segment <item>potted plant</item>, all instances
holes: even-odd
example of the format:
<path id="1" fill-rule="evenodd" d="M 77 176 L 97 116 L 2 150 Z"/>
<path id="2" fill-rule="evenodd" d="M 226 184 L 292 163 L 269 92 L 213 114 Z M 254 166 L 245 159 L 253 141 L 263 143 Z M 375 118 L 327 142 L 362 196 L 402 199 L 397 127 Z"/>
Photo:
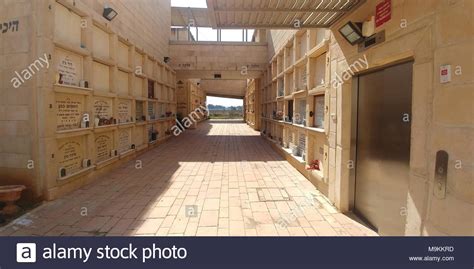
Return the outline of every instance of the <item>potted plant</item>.
<path id="1" fill-rule="evenodd" d="M 19 211 L 19 207 L 14 203 L 17 201 L 21 198 L 21 194 L 24 189 L 26 189 L 26 187 L 22 185 L 9 185 L 5 186 L 0 186 L 0 202 L 5 203 L 5 205 L 1 211 L 3 214 L 8 215 L 13 215 L 15 214 Z"/>
<path id="2" fill-rule="evenodd" d="M 318 160 L 312 160 L 309 164 L 307 168 L 305 169 L 310 170 L 315 170 L 320 171 L 320 161 Z"/>
<path id="3" fill-rule="evenodd" d="M 278 120 L 282 120 L 283 118 L 283 112 L 282 111 L 278 111 L 276 114 L 276 115 L 275 119 Z"/>

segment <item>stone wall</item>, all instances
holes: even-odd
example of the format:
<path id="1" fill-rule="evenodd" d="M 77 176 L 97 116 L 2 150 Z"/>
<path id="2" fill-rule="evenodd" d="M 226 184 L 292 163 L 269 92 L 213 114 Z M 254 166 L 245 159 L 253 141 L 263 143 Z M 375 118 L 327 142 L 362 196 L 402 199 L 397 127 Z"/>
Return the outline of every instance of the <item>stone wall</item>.
<path id="1" fill-rule="evenodd" d="M 411 122 L 412 126 L 409 189 L 406 208 L 399 209 L 407 216 L 405 234 L 410 235 L 472 235 L 472 213 L 474 208 L 473 167 L 473 96 L 473 64 L 474 30 L 472 16 L 473 2 L 468 0 L 432 1 L 409 1 L 393 0 L 391 20 L 376 29 L 376 33 L 385 30 L 385 42 L 361 53 L 357 52 L 357 46 L 352 46 L 338 33 L 338 29 L 348 21 L 359 22 L 364 21 L 375 13 L 375 5 L 381 1 L 368 1 L 356 10 L 331 27 L 329 50 L 329 80 L 334 79 L 336 75 L 340 75 L 356 60 L 367 57 L 370 71 L 405 61 L 413 60 L 413 86 Z M 329 152 L 329 162 L 327 184 L 320 185 L 321 179 L 315 182 L 335 205 L 342 211 L 350 211 L 353 206 L 354 184 L 351 180 L 352 166 L 348 165 L 351 161 L 351 129 L 352 79 L 348 79 L 340 86 L 328 85 L 325 102 L 331 115 L 336 115 L 328 120 L 328 131 L 325 136 L 328 142 Z M 433 196 L 433 190 L 436 186 L 434 175 L 436 153 L 444 149 L 449 155 L 448 175 L 446 197 L 442 199 Z M 273 30 L 268 33 L 269 53 L 269 62 L 293 36 L 295 32 L 291 30 Z M 440 83 L 439 68 L 445 64 L 451 64 L 452 81 L 444 84 Z M 262 81 L 269 81 L 265 74 Z"/>
<path id="2" fill-rule="evenodd" d="M 472 235 L 472 212 L 474 204 L 472 140 L 473 134 L 473 88 L 472 61 L 474 42 L 474 32 L 472 16 L 473 2 L 468 0 L 455 1 L 392 1 L 392 19 L 376 31 L 385 30 L 386 41 L 382 44 L 370 49 L 363 53 L 358 53 L 356 46 L 350 46 L 336 31 L 347 21 L 364 21 L 369 15 L 373 15 L 377 1 L 369 1 L 349 16 L 331 28 L 335 40 L 331 44 L 331 70 L 341 74 L 354 61 L 366 55 L 371 69 L 389 65 L 404 60 L 413 59 L 412 132 L 409 189 L 406 212 L 407 212 L 406 235 Z M 342 209 L 349 209 L 351 188 L 347 163 L 350 159 L 350 111 L 352 80 L 348 80 L 340 87 L 331 89 L 331 98 L 335 98 L 337 105 L 336 112 L 338 117 L 337 126 L 336 155 L 336 178 L 330 180 L 335 186 L 335 193 L 332 199 Z M 443 200 L 434 197 L 433 190 L 436 186 L 434 175 L 436 151 L 445 150 L 449 155 L 447 195 Z M 439 69 L 442 64 L 451 64 L 453 73 L 451 83 L 440 84 Z M 456 68 L 462 70 L 462 74 L 454 74 Z"/>
<path id="3" fill-rule="evenodd" d="M 275 55 L 284 46 L 291 37 L 295 34 L 297 30 L 268 30 L 267 33 L 268 53 L 268 61 L 270 61 L 274 54 Z"/>
<path id="4" fill-rule="evenodd" d="M 77 77 L 88 78 L 102 96 L 77 98 L 86 98 L 84 102 L 90 104 L 99 102 L 100 98 L 114 101 L 114 113 L 120 113 L 117 106 L 124 107 L 127 99 L 118 99 L 119 95 L 128 96 L 128 85 L 122 79 L 121 73 L 133 74 L 131 69 L 120 73 L 117 66 L 120 50 L 116 45 L 119 39 L 143 55 L 143 63 L 158 62 L 162 65 L 163 57 L 169 56 L 170 8 L 170 0 L 107 1 L 97 0 L 40 0 L 36 1 L 24 0 L 16 1 L 0 0 L 0 13 L 1 23 L 12 23 L 8 30 L 0 34 L 0 76 L 2 82 L 0 86 L 0 184 L 23 184 L 27 186 L 24 197 L 29 201 L 47 198 L 52 199 L 83 184 L 86 180 L 78 180 L 63 186 L 62 191 L 48 192 L 56 183 L 57 172 L 52 158 L 61 153 L 51 149 L 53 145 L 62 141 L 56 132 L 56 114 L 52 115 L 53 104 L 63 97 L 68 98 L 67 89 L 61 89 L 62 94 L 53 94 L 58 91 L 52 87 L 55 76 L 53 68 L 41 67 L 38 60 L 43 58 L 51 65 L 57 66 L 59 57 L 67 57 L 73 61 L 79 60 L 81 67 Z M 106 3 L 118 12 L 118 16 L 110 22 L 103 19 L 102 12 Z M 117 144 L 126 132 L 113 130 L 113 142 Z M 171 76 L 162 84 L 165 89 L 172 89 Z M 21 71 L 29 68 L 35 72 L 26 78 Z M 11 81 L 16 77 L 22 82 L 17 88 Z M 67 42 L 59 44 L 55 43 L 59 35 Z M 149 76 L 157 79 L 149 67 L 141 66 L 149 71 Z M 57 2 L 66 8 L 58 10 Z M 110 35 L 108 42 L 104 42 L 103 37 Z M 77 15 L 65 15 L 68 11 Z M 108 64 L 110 72 L 104 71 Z M 77 102 L 74 98 L 66 102 Z M 103 51 L 105 56 L 100 55 L 99 51 Z M 83 96 L 92 96 L 89 92 Z M 83 88 L 76 92 L 84 92 Z M 66 23 L 72 23 L 70 28 Z M 166 72 L 171 73 L 169 67 Z M 83 137 L 84 141 L 91 141 Z M 96 45 L 87 47 L 92 43 Z"/>
<path id="5" fill-rule="evenodd" d="M 112 22 L 112 26 L 115 32 L 121 35 L 128 37 L 135 44 L 140 44 L 143 50 L 159 59 L 169 55 L 169 43 L 171 23 L 171 0 L 116 0 L 112 1 L 106 0 L 83 0 L 84 4 L 92 8 L 96 13 L 101 15 L 105 4 L 111 5 L 119 14 Z"/>
<path id="6" fill-rule="evenodd" d="M 35 45 L 36 29 L 33 19 L 37 8 L 37 1 L 11 1 L 1 0 L 0 5 L 0 24 L 18 22 L 17 28 L 1 29 L 0 34 L 0 123 L 0 185 L 7 184 L 25 184 L 31 186 L 34 179 L 38 174 L 38 165 L 35 161 L 38 153 L 37 143 L 38 144 L 36 124 L 35 98 L 34 89 L 37 77 L 33 76 L 29 79 L 14 87 L 12 79 L 17 77 L 16 72 L 20 73 L 32 63 L 31 59 L 36 58 L 36 49 Z M 39 186 L 27 193 L 28 198 L 33 198 L 34 194 L 39 192 Z"/>

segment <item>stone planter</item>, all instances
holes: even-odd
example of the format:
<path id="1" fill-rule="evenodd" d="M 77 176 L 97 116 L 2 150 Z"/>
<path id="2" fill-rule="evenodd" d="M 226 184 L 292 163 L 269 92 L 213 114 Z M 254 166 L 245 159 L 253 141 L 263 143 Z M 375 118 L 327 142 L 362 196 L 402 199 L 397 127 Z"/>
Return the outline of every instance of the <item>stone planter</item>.
<path id="1" fill-rule="evenodd" d="M 21 193 L 26 187 L 22 185 L 8 185 L 6 186 L 0 186 L 0 202 L 4 202 L 6 204 L 5 206 L 1 211 L 3 214 L 8 215 L 12 215 L 18 212 L 19 208 L 15 203 L 16 201 L 20 199 L 21 195 Z"/>

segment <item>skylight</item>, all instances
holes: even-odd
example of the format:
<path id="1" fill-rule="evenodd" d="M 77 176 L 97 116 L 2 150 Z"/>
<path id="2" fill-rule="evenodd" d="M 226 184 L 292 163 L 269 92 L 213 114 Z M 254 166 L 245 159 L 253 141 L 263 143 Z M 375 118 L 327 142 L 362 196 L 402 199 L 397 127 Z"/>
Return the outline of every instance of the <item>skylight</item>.
<path id="1" fill-rule="evenodd" d="M 207 8 L 207 5 L 206 0 L 171 0 L 171 6 L 174 7 L 184 7 L 201 8 Z"/>

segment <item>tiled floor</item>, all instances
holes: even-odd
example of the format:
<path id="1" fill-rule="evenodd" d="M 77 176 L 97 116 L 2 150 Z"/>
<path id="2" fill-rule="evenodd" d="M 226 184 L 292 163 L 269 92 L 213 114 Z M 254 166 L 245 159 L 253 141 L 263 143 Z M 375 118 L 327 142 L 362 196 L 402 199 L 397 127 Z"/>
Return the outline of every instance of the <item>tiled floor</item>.
<path id="1" fill-rule="evenodd" d="M 142 162 L 142 169 L 136 169 L 136 160 L 131 161 L 87 186 L 53 202 L 48 202 L 0 230 L 0 235 L 99 235 L 118 236 L 123 235 L 248 236 L 302 236 L 335 235 L 348 236 L 375 235 L 377 234 L 337 211 L 299 172 L 277 154 L 266 141 L 244 123 L 221 122 L 204 122 L 195 130 L 189 130 L 137 158 Z"/>

